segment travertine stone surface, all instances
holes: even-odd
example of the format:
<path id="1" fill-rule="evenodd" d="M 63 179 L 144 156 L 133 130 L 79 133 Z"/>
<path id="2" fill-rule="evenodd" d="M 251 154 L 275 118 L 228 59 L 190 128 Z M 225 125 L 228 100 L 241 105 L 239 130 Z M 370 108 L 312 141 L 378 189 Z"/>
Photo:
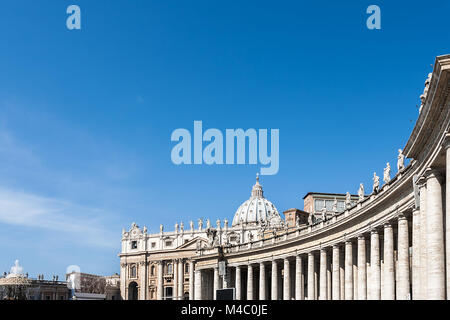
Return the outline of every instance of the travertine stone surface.
<path id="1" fill-rule="evenodd" d="M 397 279 L 398 283 L 397 300 L 410 300 L 410 272 L 409 259 L 410 261 L 409 252 L 409 240 L 408 221 L 406 217 L 400 215 L 398 222 L 398 260 Z"/>
<path id="2" fill-rule="evenodd" d="M 365 237 L 363 236 L 359 236 L 358 239 L 358 251 L 357 255 L 358 267 L 358 300 L 366 300 L 367 298 L 367 285 L 366 262 L 366 244 Z"/>

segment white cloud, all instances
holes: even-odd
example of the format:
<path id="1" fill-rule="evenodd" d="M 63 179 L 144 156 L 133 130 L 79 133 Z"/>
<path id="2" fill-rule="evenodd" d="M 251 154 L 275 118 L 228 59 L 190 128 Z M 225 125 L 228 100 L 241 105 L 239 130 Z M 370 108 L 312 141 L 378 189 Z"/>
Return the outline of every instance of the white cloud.
<path id="1" fill-rule="evenodd" d="M 111 231 L 104 228 L 100 217 L 106 214 L 101 210 L 82 206 L 57 199 L 48 198 L 36 195 L 11 190 L 0 187 L 0 223 L 31 227 L 42 228 L 61 232 L 66 236 L 71 236 L 78 241 L 91 246 L 104 247 L 112 248 L 117 246 L 117 235 L 112 234 Z"/>

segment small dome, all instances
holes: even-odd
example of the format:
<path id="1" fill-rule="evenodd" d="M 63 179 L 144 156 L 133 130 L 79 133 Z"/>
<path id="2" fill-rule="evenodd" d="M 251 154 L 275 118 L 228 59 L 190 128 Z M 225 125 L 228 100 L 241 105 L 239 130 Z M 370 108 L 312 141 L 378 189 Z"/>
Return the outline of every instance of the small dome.
<path id="1" fill-rule="evenodd" d="M 259 177 L 257 174 L 257 180 L 255 184 L 252 189 L 251 197 L 247 200 L 239 207 L 234 216 L 232 224 L 233 227 L 243 224 L 253 224 L 257 225 L 264 223 L 274 226 L 282 224 L 282 219 L 276 208 L 273 203 L 268 200 L 264 198 L 262 186 L 259 183 Z"/>

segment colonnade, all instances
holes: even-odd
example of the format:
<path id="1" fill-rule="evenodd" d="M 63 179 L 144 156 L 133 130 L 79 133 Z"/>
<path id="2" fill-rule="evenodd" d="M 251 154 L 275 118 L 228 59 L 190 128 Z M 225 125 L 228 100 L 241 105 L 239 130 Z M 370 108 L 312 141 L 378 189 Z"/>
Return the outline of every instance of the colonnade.
<path id="1" fill-rule="evenodd" d="M 382 228 L 374 228 L 370 233 L 361 235 L 356 238 L 351 238 L 328 247 L 324 247 L 310 252 L 271 260 L 232 266 L 228 266 L 228 271 L 234 278 L 236 300 L 263 300 L 267 299 L 278 300 L 305 300 L 361 300 L 398 299 L 405 300 L 411 298 L 411 276 L 410 259 L 409 222 L 406 216 L 401 215 L 394 221 L 385 223 Z M 206 270 L 196 270 L 196 280 L 201 281 L 201 273 Z M 215 279 L 212 292 L 219 288 L 219 281 Z M 198 292 L 200 298 L 204 292 Z"/>

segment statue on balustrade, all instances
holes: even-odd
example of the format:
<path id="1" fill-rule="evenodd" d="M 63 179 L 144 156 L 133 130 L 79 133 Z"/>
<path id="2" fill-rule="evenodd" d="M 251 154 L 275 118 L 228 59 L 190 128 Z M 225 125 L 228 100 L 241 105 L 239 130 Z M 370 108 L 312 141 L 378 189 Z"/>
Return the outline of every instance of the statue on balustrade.
<path id="1" fill-rule="evenodd" d="M 360 186 L 358 191 L 359 201 L 360 202 L 364 200 L 364 193 L 365 195 L 363 183 L 360 183 Z"/>
<path id="2" fill-rule="evenodd" d="M 335 214 L 337 211 L 337 205 L 338 203 L 337 198 L 334 198 L 334 199 L 332 207 L 332 210 Z"/>
<path id="3" fill-rule="evenodd" d="M 322 215 L 322 221 L 325 221 L 327 217 L 327 210 L 326 206 L 324 206 L 321 211 Z"/>
<path id="4" fill-rule="evenodd" d="M 431 83 L 432 73 L 429 73 L 427 78 L 425 82 L 425 87 L 423 93 L 420 97 L 421 103 L 421 105 L 419 109 L 419 113 L 421 112 L 428 94 L 430 83 Z"/>
<path id="5" fill-rule="evenodd" d="M 376 193 L 378 193 L 379 189 L 380 182 L 379 178 L 380 179 L 376 174 L 376 172 L 374 172 L 373 179 L 373 191 L 371 192 Z"/>
<path id="6" fill-rule="evenodd" d="M 404 161 L 405 157 L 402 152 L 402 149 L 398 149 L 398 154 L 399 152 L 398 157 L 397 166 L 398 172 L 399 172 L 403 170 L 405 166 L 404 165 Z"/>
<path id="7" fill-rule="evenodd" d="M 384 183 L 388 183 L 391 179 L 390 176 L 390 172 L 391 168 L 389 163 L 388 161 L 385 169 L 384 167 L 383 175 L 383 179 Z"/>
<path id="8" fill-rule="evenodd" d="M 347 191 L 345 200 L 346 208 L 352 207 L 351 206 L 351 196 L 349 192 L 348 193 Z"/>

